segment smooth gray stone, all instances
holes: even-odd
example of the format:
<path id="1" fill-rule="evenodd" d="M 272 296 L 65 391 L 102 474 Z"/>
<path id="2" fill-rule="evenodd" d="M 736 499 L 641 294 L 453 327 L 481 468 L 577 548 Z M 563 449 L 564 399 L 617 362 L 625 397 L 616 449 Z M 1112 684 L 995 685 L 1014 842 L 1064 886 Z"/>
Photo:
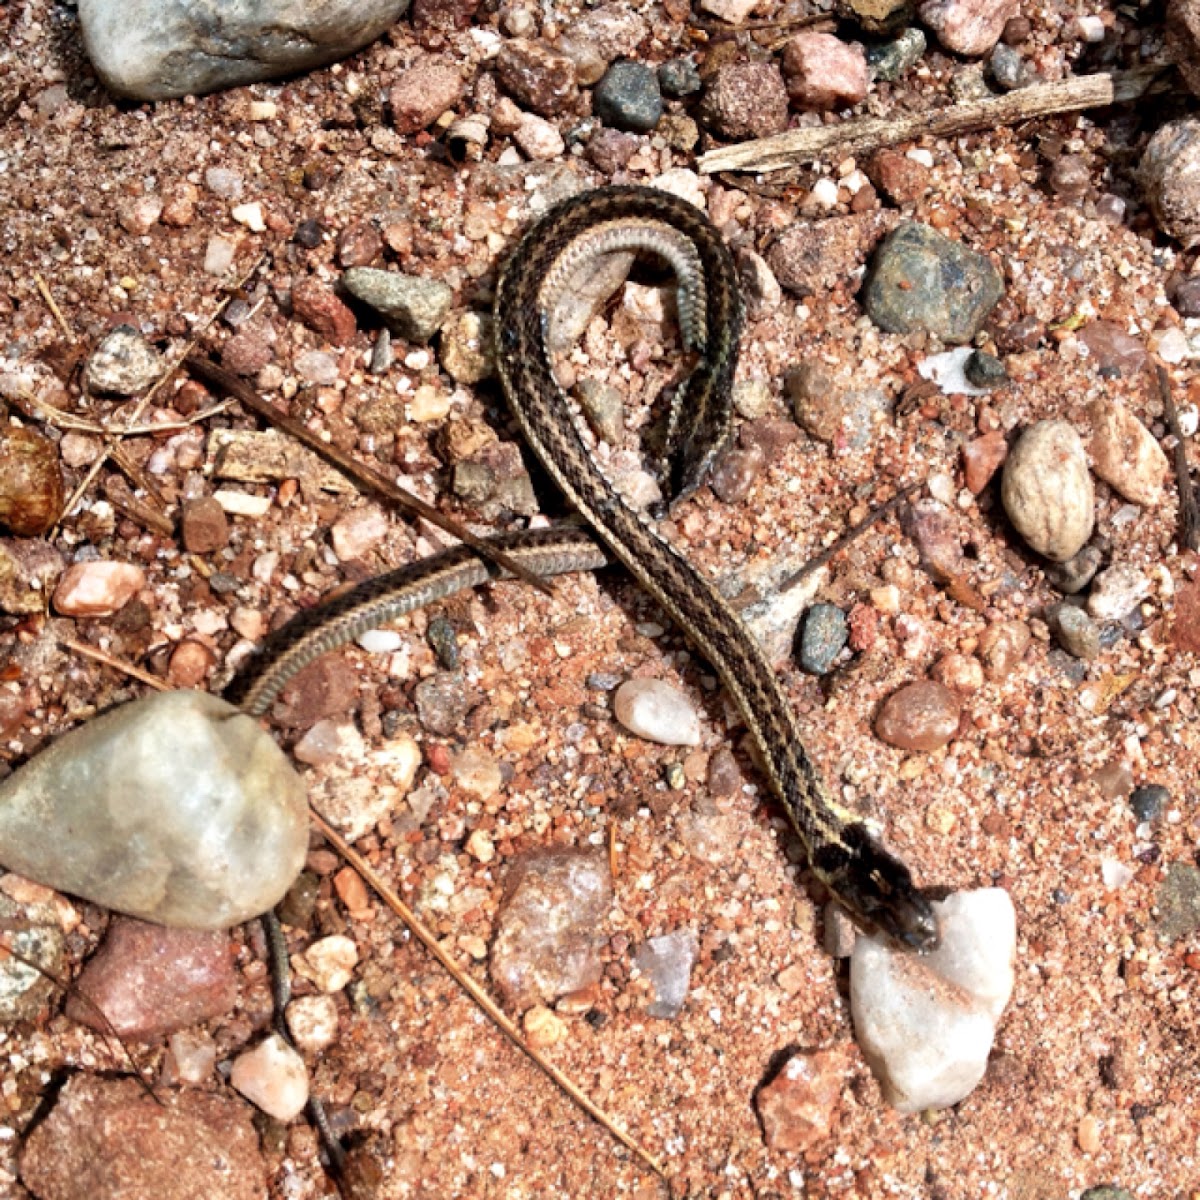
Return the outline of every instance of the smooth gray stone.
<path id="1" fill-rule="evenodd" d="M 156 694 L 118 708 L 65 735 L 0 785 L 0 864 L 42 884 L 143 919 L 167 925 L 204 929 L 228 928 L 266 912 L 284 896 L 304 865 L 309 837 L 305 786 L 275 742 L 256 722 L 225 701 L 200 692 L 182 691 Z"/>
<path id="2" fill-rule="evenodd" d="M 337 61 L 376 39 L 406 11 L 410 0 L 80 0 L 79 11 L 85 48 L 104 85 L 114 93 L 145 101 L 207 92 L 306 71 Z"/>

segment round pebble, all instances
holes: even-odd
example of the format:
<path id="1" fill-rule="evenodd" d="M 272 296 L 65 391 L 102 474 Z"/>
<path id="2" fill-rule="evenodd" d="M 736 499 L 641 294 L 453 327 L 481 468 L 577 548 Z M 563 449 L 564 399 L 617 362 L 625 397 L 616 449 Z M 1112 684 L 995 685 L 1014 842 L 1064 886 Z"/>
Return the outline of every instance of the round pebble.
<path id="1" fill-rule="evenodd" d="M 629 132 L 649 132 L 655 128 L 663 114 L 663 103 L 657 74 L 653 69 L 641 63 L 630 61 L 618 61 L 611 66 L 593 91 L 593 111 L 606 125 Z"/>
<path id="2" fill-rule="evenodd" d="M 1136 788 L 1128 799 L 1136 820 L 1140 823 L 1155 823 L 1161 818 L 1170 799 L 1169 789 L 1161 785 L 1151 784 Z"/>
<path id="3" fill-rule="evenodd" d="M 1024 432 L 1005 461 L 1001 491 L 1004 508 L 1017 531 L 1035 551 L 1054 561 L 1063 562 L 1077 554 L 1091 535 L 1094 525 L 1094 493 L 1083 444 L 1074 428 L 1067 421 L 1039 421 Z"/>
<path id="4" fill-rule="evenodd" d="M 698 745 L 701 735 L 699 715 L 687 697 L 665 682 L 654 679 L 635 679 L 623 683 L 616 691 L 613 704 L 615 718 L 630 732 L 654 742 L 667 745 Z"/>
<path id="5" fill-rule="evenodd" d="M 961 710 L 959 701 L 953 692 L 943 684 L 931 680 L 914 682 L 893 693 L 882 706 L 875 722 L 875 733 L 885 742 L 904 750 L 915 751 L 933 751 L 945 745 L 956 735 L 959 726 Z"/>
<path id="6" fill-rule="evenodd" d="M 336 1038 L 338 1030 L 338 1016 L 336 1002 L 331 995 L 311 995 L 292 1000 L 286 1007 L 285 1016 L 288 1028 L 299 1049 L 306 1053 L 316 1054 L 328 1047 Z"/>
<path id="7" fill-rule="evenodd" d="M 801 628 L 801 642 L 799 658 L 802 669 L 814 675 L 824 675 L 829 671 L 834 660 L 849 640 L 849 627 L 845 612 L 833 604 L 816 604 L 807 610 Z"/>
<path id="8" fill-rule="evenodd" d="M 278 1033 L 272 1033 L 254 1048 L 241 1054 L 234 1060 L 230 1073 L 230 1084 L 260 1109 L 278 1121 L 289 1122 L 302 1112 L 308 1100 L 309 1086 L 306 1068 L 298 1053 Z"/>
<path id="9" fill-rule="evenodd" d="M 93 392 L 122 396 L 132 395 L 151 385 L 161 372 L 161 357 L 133 326 L 121 325 L 112 330 L 99 344 L 89 358 L 85 371 L 85 385 Z"/>

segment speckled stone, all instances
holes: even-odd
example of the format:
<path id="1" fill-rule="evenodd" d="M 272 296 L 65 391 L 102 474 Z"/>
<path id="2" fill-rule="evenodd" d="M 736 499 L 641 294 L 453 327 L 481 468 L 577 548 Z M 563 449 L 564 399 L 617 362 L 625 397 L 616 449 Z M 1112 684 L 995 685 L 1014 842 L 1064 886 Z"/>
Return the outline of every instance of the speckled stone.
<path id="1" fill-rule="evenodd" d="M 848 1055 L 842 1048 L 793 1054 L 775 1077 L 758 1092 L 755 1101 L 767 1144 L 775 1153 L 796 1155 L 819 1146 L 829 1138 L 841 1095 L 846 1086 L 850 1069 Z"/>
<path id="2" fill-rule="evenodd" d="M 663 115 L 664 108 L 657 75 L 652 67 L 633 61 L 619 61 L 612 64 L 593 91 L 593 109 L 596 115 L 609 126 L 625 131 L 643 133 L 653 130 Z"/>
<path id="3" fill-rule="evenodd" d="M 1136 788 L 1129 798 L 1130 807 L 1138 823 L 1155 823 L 1161 818 L 1170 800 L 1170 792 L 1166 787 L 1156 784 L 1149 784 Z"/>
<path id="4" fill-rule="evenodd" d="M 1169 941 L 1177 941 L 1200 928 L 1200 870 L 1188 863 L 1174 862 L 1169 865 L 1156 899 L 1156 906 L 1158 910 L 1157 927 L 1161 936 Z"/>
<path id="5" fill-rule="evenodd" d="M 61 978 L 64 962 L 65 939 L 53 907 L 40 902 L 20 903 L 0 892 L 0 929 L 6 930 L 5 939 L 17 953 L 38 967 L 40 971 L 11 955 L 0 956 L 0 1023 L 34 1020 L 38 1017 L 56 985 L 44 972 Z"/>
<path id="6" fill-rule="evenodd" d="M 834 660 L 849 640 L 849 627 L 845 612 L 833 604 L 815 604 L 806 612 L 801 628 L 801 640 L 799 658 L 802 669 L 812 674 L 823 675 L 829 671 Z"/>
<path id="7" fill-rule="evenodd" d="M 1018 532 L 1034 550 L 1055 562 L 1064 562 L 1074 557 L 1088 540 L 1094 527 L 1094 491 L 1083 445 L 1076 430 L 1067 421 L 1051 420 L 1036 422 L 1023 433 L 1005 461 L 1001 493 L 1006 512 Z"/>
<path id="8" fill-rule="evenodd" d="M 892 41 L 869 48 L 867 52 L 867 62 L 873 69 L 876 80 L 883 82 L 894 82 L 906 75 L 925 53 L 927 40 L 923 31 L 915 27 L 906 30 Z"/>
<path id="9" fill-rule="evenodd" d="M 442 280 L 410 275 L 368 267 L 353 267 L 342 275 L 342 283 L 351 294 L 383 316 L 391 333 L 408 341 L 423 344 L 429 342 L 442 326 L 454 300 L 454 290 Z"/>
<path id="10" fill-rule="evenodd" d="M 975 335 L 1004 293 L 1002 277 L 989 259 L 929 227 L 915 222 L 905 222 L 888 235 L 876 253 L 862 298 L 865 309 L 875 323 L 888 332 L 904 334 L 923 329 L 950 344 L 966 343 Z"/>
<path id="11" fill-rule="evenodd" d="M 1076 658 L 1090 660 L 1099 656 L 1101 650 L 1100 631 L 1095 623 L 1082 608 L 1072 604 L 1061 603 L 1053 606 L 1046 613 L 1047 621 L 1063 649 Z"/>

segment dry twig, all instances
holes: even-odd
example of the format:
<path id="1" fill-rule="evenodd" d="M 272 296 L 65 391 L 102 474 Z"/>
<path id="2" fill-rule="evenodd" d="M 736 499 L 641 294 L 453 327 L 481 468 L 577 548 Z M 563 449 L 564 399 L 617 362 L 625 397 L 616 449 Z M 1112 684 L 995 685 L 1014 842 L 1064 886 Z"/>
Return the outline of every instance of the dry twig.
<path id="1" fill-rule="evenodd" d="M 1195 487 L 1192 482 L 1185 444 L 1166 369 L 1161 363 L 1154 363 L 1155 370 L 1168 427 L 1175 441 L 1173 452 L 1173 464 L 1179 497 L 1180 541 L 1183 546 L 1194 551 L 1200 550 L 1200 508 Z"/>
<path id="2" fill-rule="evenodd" d="M 390 886 L 378 876 L 364 859 L 346 843 L 325 818 L 310 805 L 311 819 L 343 858 L 353 866 L 437 961 L 442 965 L 497 1027 L 585 1112 L 607 1130 L 660 1177 L 666 1178 L 663 1166 L 601 1109 L 567 1076 L 524 1040 L 514 1022 L 499 1008 L 483 988 L 445 952 L 433 934 Z"/>
<path id="3" fill-rule="evenodd" d="M 60 638 L 59 643 L 65 647 L 136 679 L 160 691 L 169 691 L 174 690 L 168 683 L 123 660 L 110 655 L 103 651 L 69 638 Z"/>
<path id="4" fill-rule="evenodd" d="M 39 274 L 34 274 L 35 284 L 51 312 L 59 324 L 68 342 L 74 343 L 76 338 L 59 307 L 53 297 L 43 277 Z"/>
<path id="5" fill-rule="evenodd" d="M 1150 67 L 1121 72 L 1092 74 L 1025 88 L 1003 95 L 953 104 L 941 109 L 883 118 L 861 117 L 830 125 L 798 129 L 709 151 L 698 160 L 702 174 L 730 171 L 770 172 L 836 154 L 839 158 L 922 137 L 942 137 L 1014 124 L 1033 118 L 1100 107 L 1137 99 L 1152 91 L 1166 90 L 1163 67 Z"/>

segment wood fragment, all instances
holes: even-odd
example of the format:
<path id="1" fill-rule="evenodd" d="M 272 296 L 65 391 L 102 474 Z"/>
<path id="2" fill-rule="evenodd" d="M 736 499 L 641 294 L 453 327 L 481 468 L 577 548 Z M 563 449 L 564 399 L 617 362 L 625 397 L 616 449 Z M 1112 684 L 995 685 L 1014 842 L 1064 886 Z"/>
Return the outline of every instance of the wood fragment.
<path id="1" fill-rule="evenodd" d="M 386 497 L 403 509 L 424 518 L 470 547 L 483 557 L 547 595 L 553 595 L 553 587 L 461 524 L 372 468 L 361 463 L 286 414 L 261 396 L 245 381 L 199 353 L 190 353 L 185 361 L 189 371 L 207 385 L 216 387 L 233 396 L 252 411 L 332 464 L 362 487 Z"/>
<path id="2" fill-rule="evenodd" d="M 403 922 L 413 935 L 448 972 L 505 1036 L 537 1065 L 579 1107 L 602 1126 L 660 1177 L 667 1178 L 663 1166 L 597 1105 L 567 1076 L 525 1041 L 516 1025 L 470 975 L 466 974 L 442 947 L 435 936 L 391 887 L 377 875 L 363 858 L 347 844 L 325 817 L 310 804 L 310 815 L 314 823 L 344 860 L 356 869 L 364 880 Z"/>
<path id="3" fill-rule="evenodd" d="M 53 297 L 43 277 L 35 273 L 33 277 L 38 290 L 63 332 L 68 342 L 74 344 L 76 340 L 75 335 L 68 324 L 62 312 Z"/>
<path id="4" fill-rule="evenodd" d="M 85 657 L 90 658 L 140 681 L 160 691 L 168 691 L 175 690 L 167 682 L 146 672 L 131 663 L 108 654 L 103 651 L 75 640 L 63 637 L 58 639 L 61 645 Z"/>
<path id="5" fill-rule="evenodd" d="M 119 476 L 113 475 L 106 479 L 103 489 L 106 499 L 123 514 L 132 520 L 166 537 L 171 537 L 174 533 L 174 523 L 159 509 L 135 496 L 128 483 Z M 124 470 L 121 456 L 115 451 L 112 460 Z"/>
<path id="6" fill-rule="evenodd" d="M 1163 67 L 1154 66 L 1120 72 L 1091 74 L 1021 89 L 1003 95 L 955 103 L 941 109 L 883 117 L 860 117 L 829 125 L 793 130 L 716 149 L 701 156 L 698 165 L 701 174 L 731 171 L 770 172 L 835 155 L 840 158 L 923 137 L 941 137 L 1011 125 L 1034 118 L 1095 108 L 1137 99 L 1152 92 L 1170 90 L 1172 80 Z"/>
<path id="7" fill-rule="evenodd" d="M 1180 542 L 1185 548 L 1200 552 L 1200 504 L 1195 487 L 1192 483 L 1185 442 L 1180 425 L 1167 371 L 1163 364 L 1155 362 L 1155 372 L 1169 430 L 1175 442 L 1172 455 L 1173 467 L 1178 489 L 1179 501 Z"/>

